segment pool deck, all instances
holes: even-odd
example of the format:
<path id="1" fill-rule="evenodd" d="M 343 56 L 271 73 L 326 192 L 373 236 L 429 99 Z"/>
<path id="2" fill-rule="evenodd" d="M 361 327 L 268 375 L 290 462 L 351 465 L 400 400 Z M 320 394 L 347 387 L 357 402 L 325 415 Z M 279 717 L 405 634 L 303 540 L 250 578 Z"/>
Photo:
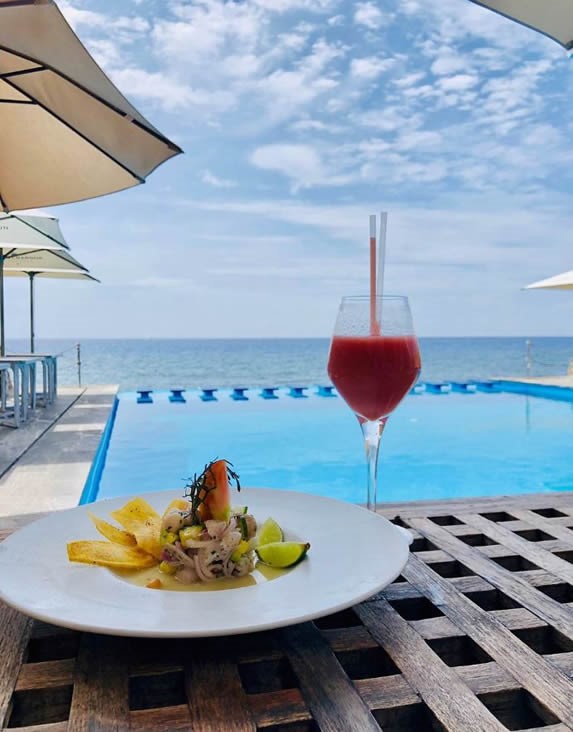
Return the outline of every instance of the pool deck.
<path id="1" fill-rule="evenodd" d="M 551 386 L 563 388 L 573 388 L 573 375 L 558 375 L 556 376 L 539 376 L 533 377 L 511 376 L 503 376 L 493 377 L 492 381 L 502 381 L 543 386 Z"/>
<path id="2" fill-rule="evenodd" d="M 57 402 L 47 409 L 38 409 L 34 418 L 18 429 L 0 427 L 0 517 L 49 511 L 73 507 L 77 504 L 111 409 L 117 389 L 117 385 L 94 385 L 81 389 L 60 387 Z"/>

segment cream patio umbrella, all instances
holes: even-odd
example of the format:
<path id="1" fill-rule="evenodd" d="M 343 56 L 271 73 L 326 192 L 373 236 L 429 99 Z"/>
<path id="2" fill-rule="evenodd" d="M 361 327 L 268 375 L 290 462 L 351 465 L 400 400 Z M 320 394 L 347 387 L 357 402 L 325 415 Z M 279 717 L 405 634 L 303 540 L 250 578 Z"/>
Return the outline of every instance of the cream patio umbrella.
<path id="1" fill-rule="evenodd" d="M 99 282 L 90 272 L 65 250 L 52 250 L 42 249 L 14 255 L 9 258 L 7 263 L 4 267 L 4 276 L 15 276 L 28 277 L 29 281 L 30 313 L 30 352 L 34 354 L 35 346 L 35 323 L 34 284 L 36 277 L 48 278 L 89 280 Z"/>
<path id="2" fill-rule="evenodd" d="M 17 257 L 47 250 L 63 254 L 67 253 L 69 248 L 59 227 L 58 220 L 54 217 L 12 213 L 10 214 L 0 213 L 0 356 L 5 355 L 4 300 L 4 268 L 10 266 L 10 262 Z"/>
<path id="3" fill-rule="evenodd" d="M 162 162 L 181 152 L 180 148 L 161 134 L 126 100 L 89 54 L 52 0 L 0 0 L 0 209 L 5 211 L 55 205 L 91 198 L 128 188 L 141 183 Z"/>
<path id="4" fill-rule="evenodd" d="M 568 50 L 573 49 L 573 0 L 470 0 L 476 4 L 492 10 L 504 16 L 541 33 L 554 40 Z"/>
<path id="5" fill-rule="evenodd" d="M 571 270 L 543 280 L 538 281 L 526 286 L 524 289 L 550 289 L 573 290 L 573 270 Z"/>

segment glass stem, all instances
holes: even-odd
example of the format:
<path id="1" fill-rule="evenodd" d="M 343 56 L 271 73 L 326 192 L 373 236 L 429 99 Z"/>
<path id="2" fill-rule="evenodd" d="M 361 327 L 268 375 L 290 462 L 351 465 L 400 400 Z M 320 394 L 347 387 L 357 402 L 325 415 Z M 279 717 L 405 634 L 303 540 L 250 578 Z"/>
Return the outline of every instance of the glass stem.
<path id="1" fill-rule="evenodd" d="M 376 512 L 377 500 L 377 467 L 380 439 L 388 417 L 375 421 L 359 420 L 365 441 L 365 449 L 367 461 L 367 509 Z"/>

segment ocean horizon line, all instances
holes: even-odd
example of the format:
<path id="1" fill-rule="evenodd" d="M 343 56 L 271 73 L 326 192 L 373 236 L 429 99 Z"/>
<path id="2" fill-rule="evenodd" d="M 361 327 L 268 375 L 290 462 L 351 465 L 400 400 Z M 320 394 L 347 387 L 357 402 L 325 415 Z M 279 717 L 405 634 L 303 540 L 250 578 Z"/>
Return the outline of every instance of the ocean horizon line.
<path id="1" fill-rule="evenodd" d="M 97 341 L 112 341 L 116 342 L 135 341 L 197 341 L 201 342 L 224 341 L 327 341 L 331 339 L 331 335 L 326 336 L 213 336 L 209 337 L 203 336 L 94 336 L 86 337 L 64 336 L 43 336 L 37 337 L 37 341 L 43 342 L 52 341 L 67 341 L 78 343 Z M 526 340 L 553 339 L 558 340 L 573 339 L 573 335 L 483 335 L 418 335 L 418 338 L 424 340 L 489 340 L 520 339 Z M 7 342 L 16 341 L 29 341 L 28 336 L 7 336 Z"/>

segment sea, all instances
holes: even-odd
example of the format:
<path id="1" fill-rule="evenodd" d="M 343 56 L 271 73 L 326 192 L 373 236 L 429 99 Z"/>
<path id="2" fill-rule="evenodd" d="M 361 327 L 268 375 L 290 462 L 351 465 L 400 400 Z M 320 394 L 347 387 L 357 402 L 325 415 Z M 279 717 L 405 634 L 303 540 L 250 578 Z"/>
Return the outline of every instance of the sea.
<path id="1" fill-rule="evenodd" d="M 143 388 L 177 388 L 285 386 L 325 384 L 329 382 L 326 371 L 330 339 L 151 339 L 39 339 L 36 344 L 36 353 L 60 354 L 58 372 L 60 385 L 117 384 L 122 391 Z M 506 376 L 566 375 L 573 356 L 573 337 L 491 337 L 441 338 L 421 337 L 420 342 L 422 365 L 421 381 L 475 380 Z M 23 339 L 7 339 L 7 352 L 20 353 L 29 351 L 29 343 Z"/>

